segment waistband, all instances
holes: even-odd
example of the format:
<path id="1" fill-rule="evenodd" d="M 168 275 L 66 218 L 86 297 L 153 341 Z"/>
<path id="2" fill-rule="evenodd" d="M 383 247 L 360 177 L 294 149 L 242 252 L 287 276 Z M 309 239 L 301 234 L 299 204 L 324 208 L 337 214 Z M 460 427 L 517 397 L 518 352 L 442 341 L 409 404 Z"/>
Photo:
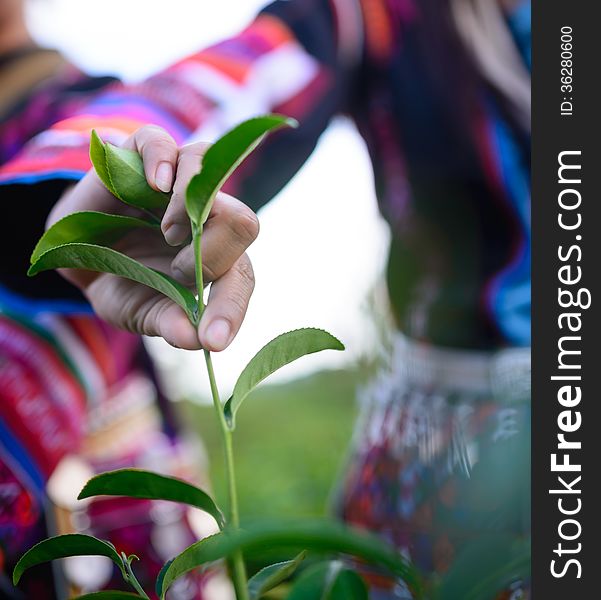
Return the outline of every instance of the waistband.
<path id="1" fill-rule="evenodd" d="M 519 401 L 529 398 L 531 391 L 531 347 L 510 347 L 492 351 L 472 351 L 438 347 L 412 340 L 401 334 L 396 334 L 394 340 L 394 348 L 392 356 L 392 369 L 394 378 L 425 388 L 445 390 L 477 395 L 489 394 L 507 401 Z"/>

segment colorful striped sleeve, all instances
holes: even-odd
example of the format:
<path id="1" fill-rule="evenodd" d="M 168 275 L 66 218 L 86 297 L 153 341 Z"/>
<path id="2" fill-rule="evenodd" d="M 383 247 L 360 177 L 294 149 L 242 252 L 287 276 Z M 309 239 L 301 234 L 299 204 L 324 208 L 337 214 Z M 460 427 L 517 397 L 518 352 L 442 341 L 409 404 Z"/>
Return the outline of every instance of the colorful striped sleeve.
<path id="1" fill-rule="evenodd" d="M 265 8 L 252 23 L 238 35 L 186 58 L 143 82 L 134 85 L 114 84 L 77 112 L 31 140 L 16 157 L 0 169 L 0 184 L 31 184 L 46 180 L 77 180 L 90 168 L 88 145 L 91 128 L 95 128 L 104 139 L 118 144 L 142 125 L 151 123 L 166 128 L 179 144 L 196 140 L 211 141 L 242 119 L 268 112 L 279 112 L 297 118 L 302 126 L 293 133 L 279 134 L 229 187 L 248 191 L 253 196 L 250 203 L 255 205 L 267 201 L 294 173 L 310 153 L 330 118 L 344 107 L 356 52 L 360 45 L 359 9 L 351 2 L 319 0 L 280 0 Z M 259 183 L 257 169 L 262 161 L 270 165 L 269 172 L 260 172 L 267 183 Z M 354 29 L 356 41 L 348 39 Z M 336 4 L 347 7 L 342 12 Z"/>

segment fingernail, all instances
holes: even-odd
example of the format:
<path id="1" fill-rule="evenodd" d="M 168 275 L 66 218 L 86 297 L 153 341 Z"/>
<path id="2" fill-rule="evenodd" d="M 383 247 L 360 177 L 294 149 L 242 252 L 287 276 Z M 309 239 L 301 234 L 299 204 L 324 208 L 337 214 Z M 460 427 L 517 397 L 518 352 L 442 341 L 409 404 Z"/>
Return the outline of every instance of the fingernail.
<path id="1" fill-rule="evenodd" d="M 168 192 L 171 190 L 173 179 L 173 168 L 170 162 L 161 162 L 158 166 L 155 175 L 155 181 L 156 185 L 160 190 L 164 192 Z"/>
<path id="2" fill-rule="evenodd" d="M 216 319 L 208 327 L 205 334 L 205 343 L 206 341 L 211 348 L 223 350 L 227 346 L 230 340 L 231 330 L 229 323 L 223 319 Z"/>
<path id="3" fill-rule="evenodd" d="M 182 224 L 176 223 L 172 223 L 163 230 L 163 234 L 166 241 L 169 245 L 176 246 L 182 244 L 188 238 L 189 232 L 189 228 Z"/>

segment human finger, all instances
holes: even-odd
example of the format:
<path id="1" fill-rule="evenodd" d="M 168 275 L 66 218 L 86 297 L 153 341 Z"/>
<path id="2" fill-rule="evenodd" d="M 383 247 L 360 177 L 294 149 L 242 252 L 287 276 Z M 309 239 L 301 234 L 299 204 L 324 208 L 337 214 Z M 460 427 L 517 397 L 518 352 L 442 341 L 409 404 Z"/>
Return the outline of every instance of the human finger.
<path id="1" fill-rule="evenodd" d="M 156 125 L 147 125 L 140 128 L 124 143 L 123 147 L 138 151 L 142 158 L 147 182 L 154 190 L 165 192 L 171 192 L 176 170 L 179 151 L 176 142 L 166 130 Z"/>
<path id="2" fill-rule="evenodd" d="M 227 348 L 238 332 L 246 314 L 255 283 L 252 265 L 248 257 L 245 253 L 224 275 L 212 284 L 209 298 L 198 329 L 198 336 L 203 348 L 210 351 L 218 352 Z"/>
<path id="3" fill-rule="evenodd" d="M 259 221 L 254 212 L 247 206 L 235 198 L 226 194 L 218 194 L 209 217 L 203 229 L 202 243 L 203 273 L 204 279 L 207 283 L 218 279 L 226 273 L 244 253 L 257 237 L 259 232 Z M 171 268 L 174 277 L 188 286 L 194 283 L 195 273 L 195 265 L 194 252 L 191 244 L 180 251 L 173 261 Z"/>
<path id="4" fill-rule="evenodd" d="M 167 243 L 175 246 L 183 243 L 190 236 L 190 225 L 185 206 L 185 199 L 186 189 L 191 178 L 199 172 L 203 156 L 210 144 L 194 143 L 180 149 L 172 197 L 163 217 L 161 227 Z"/>

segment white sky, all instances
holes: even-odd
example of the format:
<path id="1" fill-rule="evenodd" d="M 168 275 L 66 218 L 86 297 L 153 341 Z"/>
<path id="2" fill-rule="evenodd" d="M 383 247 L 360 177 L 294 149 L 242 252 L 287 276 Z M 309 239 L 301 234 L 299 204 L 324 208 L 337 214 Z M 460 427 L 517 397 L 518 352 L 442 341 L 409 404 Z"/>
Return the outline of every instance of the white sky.
<path id="1" fill-rule="evenodd" d="M 373 347 L 375 334 L 364 308 L 366 295 L 380 277 L 388 244 L 388 231 L 378 215 L 373 191 L 371 169 L 364 146 L 351 124 L 339 119 L 324 135 L 311 159 L 285 190 L 260 213 L 261 235 L 249 251 L 256 273 L 257 285 L 245 323 L 237 339 L 226 352 L 213 358 L 222 393 L 228 394 L 238 374 L 251 356 L 267 341 L 286 330 L 304 326 L 317 326 L 329 330 L 347 345 L 347 353 L 329 352 L 306 358 L 288 367 L 276 378 L 280 380 L 321 368 L 341 365 L 356 358 Z M 265 2 L 258 0 L 112 0 L 30 0 L 29 19 L 31 30 L 40 42 L 59 48 L 77 64 L 94 73 L 114 73 L 129 80 L 140 79 L 175 60 L 239 30 Z M 158 340 L 151 340 L 151 347 L 167 372 L 169 388 L 175 396 L 208 395 L 200 354 L 174 350 Z"/>

